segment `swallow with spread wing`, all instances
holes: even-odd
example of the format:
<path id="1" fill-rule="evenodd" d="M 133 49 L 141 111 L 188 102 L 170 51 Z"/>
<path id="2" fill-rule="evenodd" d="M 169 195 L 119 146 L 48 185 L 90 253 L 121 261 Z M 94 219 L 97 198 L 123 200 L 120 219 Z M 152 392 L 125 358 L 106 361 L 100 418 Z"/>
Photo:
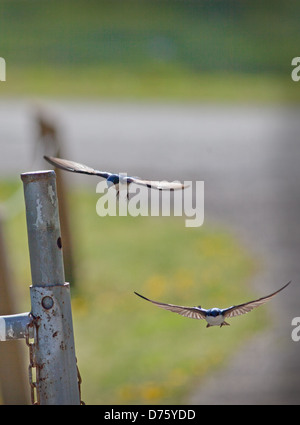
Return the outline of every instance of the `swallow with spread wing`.
<path id="1" fill-rule="evenodd" d="M 132 183 L 160 190 L 169 190 L 171 191 L 183 189 L 187 186 L 179 182 L 155 181 L 149 180 L 145 180 L 135 177 L 124 176 L 120 174 L 114 174 L 109 172 L 96 170 L 88 166 L 72 161 L 59 158 L 44 156 L 44 159 L 54 166 L 67 171 L 84 174 L 99 176 L 107 180 L 108 187 L 114 186 L 117 192 L 117 197 L 119 194 L 119 183 L 123 184 L 127 186 L 127 194 L 128 192 L 128 186 Z"/>
<path id="2" fill-rule="evenodd" d="M 225 319 L 248 313 L 255 308 L 260 306 L 264 304 L 281 291 L 288 286 L 292 282 L 290 281 L 285 285 L 281 288 L 275 292 L 267 296 L 260 298 L 256 300 L 233 306 L 223 309 L 217 308 L 205 309 L 200 306 L 196 307 L 189 307 L 163 303 L 154 301 L 147 298 L 135 292 L 134 293 L 140 297 L 144 299 L 153 303 L 159 307 L 181 315 L 185 317 L 196 319 L 205 319 L 207 323 L 206 327 L 215 326 L 219 326 L 230 325 L 225 320 Z"/>

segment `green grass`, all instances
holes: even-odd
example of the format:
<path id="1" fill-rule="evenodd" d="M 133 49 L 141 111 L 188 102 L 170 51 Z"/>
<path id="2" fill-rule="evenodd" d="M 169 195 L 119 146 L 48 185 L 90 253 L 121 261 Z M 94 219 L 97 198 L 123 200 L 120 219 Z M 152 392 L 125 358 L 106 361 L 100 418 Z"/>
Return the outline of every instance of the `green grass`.
<path id="1" fill-rule="evenodd" d="M 7 71 L 7 81 L 1 84 L 0 96 L 59 97 L 65 97 L 79 99 L 140 100 L 146 99 L 153 100 L 192 101 L 219 102 L 267 103 L 295 103 L 300 101 L 300 91 L 296 83 L 291 80 L 290 75 L 286 79 L 280 76 L 268 75 L 234 74 L 221 73 L 201 74 L 180 68 L 174 68 L 163 66 L 148 70 L 144 69 L 130 71 L 126 68 L 118 67 L 81 67 L 76 68 L 64 67 L 53 68 L 37 67 L 13 68 Z"/>
<path id="2" fill-rule="evenodd" d="M 280 0 L 273 1 L 271 7 L 267 2 L 237 1 L 207 2 L 160 0 L 153 1 L 139 0 L 88 0 L 53 0 L 44 4 L 31 0 L 3 0 L 0 7 L 0 24 L 1 28 L 0 55 L 7 61 L 7 82 L 0 82 L 0 96 L 61 96 L 124 99 L 162 99 L 199 101 L 280 102 L 299 102 L 300 94 L 299 85 L 291 80 L 291 61 L 298 53 L 299 40 L 298 21 L 300 6 L 295 0 L 287 2 Z"/>
<path id="3" fill-rule="evenodd" d="M 45 4 L 30 0 L 25 3 L 21 0 L 2 0 L 1 5 L 1 37 L 0 44 L 1 54 L 13 65 L 43 65 L 47 67 L 66 66 L 75 68 L 83 64 L 103 66 L 112 65 L 119 67 L 123 64 L 133 70 L 141 65 L 152 68 L 155 64 L 169 64 L 176 68 L 178 64 L 191 70 L 208 72 L 223 71 L 231 73 L 285 73 L 289 70 L 291 58 L 296 55 L 299 42 L 298 19 L 300 7 L 296 0 L 285 2 L 281 0 L 273 0 L 271 5 L 266 2 L 245 1 L 241 2 L 227 0 L 216 2 L 196 2 L 192 0 L 177 2 L 170 0 L 116 0 L 112 2 L 108 0 L 53 0 Z"/>
<path id="4" fill-rule="evenodd" d="M 257 269 L 256 263 L 239 243 L 223 229 L 206 224 L 199 228 L 184 228 L 184 219 L 165 217 L 99 217 L 96 213 L 97 194 L 88 190 L 79 190 L 71 193 L 69 198 L 75 251 L 77 284 L 75 289 L 71 284 L 73 316 L 78 363 L 82 378 L 82 399 L 89 404 L 146 404 L 183 403 L 189 390 L 211 371 L 222 366 L 236 348 L 252 335 L 263 328 L 266 311 L 261 309 L 252 314 L 231 320 L 231 327 L 205 329 L 206 322 L 187 319 L 160 309 L 134 295 L 133 290 L 156 300 L 178 304 L 226 307 L 255 297 L 249 287 L 250 277 Z M 25 217 L 20 193 L 20 214 L 7 221 L 6 236 L 20 303 L 20 309 L 28 310 L 30 276 Z M 19 187 L 20 183 L 0 182 L 0 200 L 4 200 Z"/>

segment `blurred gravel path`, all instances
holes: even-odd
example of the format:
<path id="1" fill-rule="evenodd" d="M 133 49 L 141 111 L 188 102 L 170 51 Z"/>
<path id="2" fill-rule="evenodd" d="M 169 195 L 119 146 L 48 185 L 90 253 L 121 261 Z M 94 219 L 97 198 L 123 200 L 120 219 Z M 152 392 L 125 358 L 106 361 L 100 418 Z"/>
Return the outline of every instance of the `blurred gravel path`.
<path id="1" fill-rule="evenodd" d="M 300 404 L 300 344 L 291 340 L 291 321 L 293 317 L 300 317 L 300 160 L 299 136 L 300 132 L 299 108 L 196 105 L 109 103 L 88 102 L 84 103 L 47 101 L 49 109 L 60 126 L 68 157 L 99 168 L 160 179 L 205 180 L 205 222 L 218 222 L 230 228 L 236 235 L 263 264 L 262 272 L 253 279 L 253 286 L 259 297 L 277 289 L 289 280 L 294 280 L 286 292 L 268 304 L 273 321 L 272 328 L 247 342 L 240 351 L 232 355 L 230 362 L 222 369 L 208 377 L 199 387 L 194 389 L 185 403 L 206 404 Z M 31 168 L 33 143 L 35 131 L 32 119 L 34 115 L 32 107 L 27 101 L 8 101 L 0 100 L 0 175 L 16 175 Z M 71 180 L 79 183 L 94 184 L 88 177 L 76 177 Z M 40 162 L 36 169 L 45 168 L 45 164 Z"/>

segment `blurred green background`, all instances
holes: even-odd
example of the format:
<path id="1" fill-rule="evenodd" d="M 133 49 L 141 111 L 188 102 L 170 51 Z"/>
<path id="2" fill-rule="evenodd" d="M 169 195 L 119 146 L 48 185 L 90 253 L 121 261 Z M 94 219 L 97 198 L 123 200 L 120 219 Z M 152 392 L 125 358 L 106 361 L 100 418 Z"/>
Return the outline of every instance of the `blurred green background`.
<path id="1" fill-rule="evenodd" d="M 27 95 L 48 95 L 120 98 L 155 98 L 219 100 L 262 101 L 299 101 L 299 95 L 290 77 L 292 59 L 297 53 L 299 46 L 299 20 L 300 6 L 298 1 L 260 1 L 216 0 L 212 1 L 164 0 L 123 0 L 108 1 L 96 0 L 52 1 L 43 4 L 35 0 L 3 0 L 0 6 L 1 54 L 7 61 L 7 83 L 1 86 L 2 94 Z"/>
<path id="2" fill-rule="evenodd" d="M 276 103 L 299 102 L 299 93 L 290 77 L 292 58 L 298 54 L 300 42 L 299 23 L 300 3 L 296 1 L 176 1 L 84 0 L 42 2 L 35 0 L 2 0 L 0 4 L 0 54 L 7 62 L 7 82 L 0 85 L 0 97 L 97 99 L 132 100 L 165 100 L 203 102 Z M 95 190 L 72 188 L 68 194 L 73 232 L 77 282 L 72 295 L 77 358 L 83 380 L 82 397 L 87 404 L 148 403 L 183 403 L 192 386 L 199 383 L 204 375 L 222 365 L 242 342 L 268 322 L 264 310 L 232 322 L 230 328 L 205 329 L 205 323 L 183 318 L 158 309 L 135 297 L 133 290 L 160 301 L 187 305 L 199 302 L 205 307 L 212 307 L 216 302 L 220 308 L 256 297 L 246 285 L 260 265 L 226 229 L 208 225 L 195 229 L 186 229 L 179 218 L 124 217 L 98 218 L 95 212 Z M 20 307 L 28 310 L 30 274 L 25 219 L 24 212 L 6 222 L 8 248 L 14 268 L 13 273 L 20 295 Z M 0 177 L 0 199 L 5 202 L 18 188 L 20 183 Z"/>

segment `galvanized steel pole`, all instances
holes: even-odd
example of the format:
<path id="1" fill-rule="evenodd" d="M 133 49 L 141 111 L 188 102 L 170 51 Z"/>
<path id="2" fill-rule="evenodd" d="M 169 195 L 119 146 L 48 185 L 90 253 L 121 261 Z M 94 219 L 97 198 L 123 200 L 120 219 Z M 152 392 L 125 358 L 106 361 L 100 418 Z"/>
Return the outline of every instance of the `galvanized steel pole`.
<path id="1" fill-rule="evenodd" d="M 25 199 L 32 282 L 30 290 L 31 297 L 32 315 L 37 328 L 35 346 L 35 366 L 37 370 L 37 389 L 40 404 L 80 404 L 80 400 L 73 331 L 72 316 L 69 284 L 65 282 L 62 248 L 57 197 L 55 172 L 51 170 L 26 173 L 21 175 L 24 186 L 24 193 Z"/>

